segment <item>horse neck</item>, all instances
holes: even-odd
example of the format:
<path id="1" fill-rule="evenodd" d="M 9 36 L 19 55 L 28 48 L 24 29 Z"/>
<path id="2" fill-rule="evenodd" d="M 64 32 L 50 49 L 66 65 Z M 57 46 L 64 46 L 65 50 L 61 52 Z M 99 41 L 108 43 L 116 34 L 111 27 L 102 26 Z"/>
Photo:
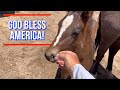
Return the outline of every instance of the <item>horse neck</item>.
<path id="1" fill-rule="evenodd" d="M 76 52 L 82 65 L 88 70 L 89 70 L 93 62 L 94 52 L 94 43 L 90 40 L 93 40 L 89 38 L 92 38 L 90 36 L 90 32 L 88 35 L 84 35 L 82 39 L 81 37 L 81 41 L 79 38 L 78 41 L 76 43 L 77 46 L 74 52 Z"/>
<path id="2" fill-rule="evenodd" d="M 86 24 L 90 17 L 92 17 L 93 11 L 84 11 L 82 15 L 81 16 L 84 23 L 86 26 Z"/>
<path id="3" fill-rule="evenodd" d="M 95 33 L 97 28 L 95 27 L 97 27 L 97 23 L 93 21 L 95 20 L 91 19 L 90 20 L 86 25 L 86 26 L 82 35 L 79 35 L 78 39 L 77 39 L 75 44 L 76 44 L 77 47 L 76 47 L 75 51 L 77 54 L 82 65 L 88 70 L 89 70 L 93 62 L 93 60 L 95 52 L 95 37 L 94 33 Z M 91 25 L 93 25 L 94 23 L 94 26 L 91 27 Z"/>

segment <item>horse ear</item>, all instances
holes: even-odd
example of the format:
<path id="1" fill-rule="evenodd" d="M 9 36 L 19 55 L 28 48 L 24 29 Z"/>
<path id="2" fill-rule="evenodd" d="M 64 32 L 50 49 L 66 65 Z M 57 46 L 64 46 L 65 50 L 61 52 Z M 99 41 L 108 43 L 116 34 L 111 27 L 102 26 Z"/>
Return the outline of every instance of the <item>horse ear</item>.
<path id="1" fill-rule="evenodd" d="M 85 25 L 87 23 L 88 19 L 92 16 L 93 12 L 94 11 L 84 11 L 81 16 L 84 23 Z"/>
<path id="2" fill-rule="evenodd" d="M 75 11 L 80 15 L 82 15 L 83 11 Z"/>
<path id="3" fill-rule="evenodd" d="M 70 15 L 74 13 L 75 12 L 76 12 L 81 16 L 83 12 L 84 11 L 65 11 L 69 13 L 67 14 Z"/>
<path id="4" fill-rule="evenodd" d="M 70 15 L 74 13 L 76 11 L 68 11 L 68 15 Z"/>

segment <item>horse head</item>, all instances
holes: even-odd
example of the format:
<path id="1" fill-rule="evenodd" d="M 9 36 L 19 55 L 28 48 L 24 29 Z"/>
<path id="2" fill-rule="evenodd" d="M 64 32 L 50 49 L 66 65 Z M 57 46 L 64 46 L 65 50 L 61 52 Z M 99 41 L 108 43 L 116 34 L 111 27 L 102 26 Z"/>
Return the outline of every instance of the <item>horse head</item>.
<path id="1" fill-rule="evenodd" d="M 61 51 L 67 50 L 71 51 L 76 52 L 79 57 L 80 60 L 81 58 L 81 62 L 85 59 L 87 58 L 84 58 L 89 56 L 86 56 L 93 52 L 92 51 L 93 46 L 91 44 L 91 40 L 94 41 L 96 32 L 97 30 L 98 25 L 95 24 L 99 22 L 94 23 L 92 22 L 96 19 L 98 19 L 98 16 L 94 15 L 93 11 L 71 11 L 69 12 L 68 12 L 66 16 L 60 21 L 58 25 L 59 27 L 58 26 L 58 31 L 57 35 L 51 45 L 46 51 L 45 53 L 45 57 L 46 57 L 48 61 L 53 62 L 55 62 L 55 59 L 54 59 L 57 54 Z M 90 68 L 91 64 L 88 59 L 88 64 L 85 64 L 87 62 L 83 63 L 88 70 Z M 89 66 L 89 68 L 86 67 Z M 90 65 L 88 65 L 89 63 Z M 99 13 L 98 14 L 99 16 Z"/>

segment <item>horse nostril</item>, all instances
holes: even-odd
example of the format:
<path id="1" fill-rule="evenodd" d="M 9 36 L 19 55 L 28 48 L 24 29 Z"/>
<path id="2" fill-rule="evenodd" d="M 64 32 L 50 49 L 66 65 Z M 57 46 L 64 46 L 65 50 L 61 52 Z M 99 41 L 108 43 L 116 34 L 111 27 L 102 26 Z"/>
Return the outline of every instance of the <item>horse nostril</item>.
<path id="1" fill-rule="evenodd" d="M 50 57 L 55 58 L 55 55 L 53 54 L 50 55 L 52 56 Z"/>
<path id="2" fill-rule="evenodd" d="M 47 49 L 45 53 L 45 56 L 47 60 L 51 62 L 55 62 L 55 57 L 59 51 L 60 50 L 56 48 L 50 49 L 52 48 L 48 49 Z"/>
<path id="3" fill-rule="evenodd" d="M 55 56 L 56 55 L 52 54 L 45 53 L 45 56 L 47 60 L 51 62 L 55 62 L 55 58 L 54 60 Z"/>

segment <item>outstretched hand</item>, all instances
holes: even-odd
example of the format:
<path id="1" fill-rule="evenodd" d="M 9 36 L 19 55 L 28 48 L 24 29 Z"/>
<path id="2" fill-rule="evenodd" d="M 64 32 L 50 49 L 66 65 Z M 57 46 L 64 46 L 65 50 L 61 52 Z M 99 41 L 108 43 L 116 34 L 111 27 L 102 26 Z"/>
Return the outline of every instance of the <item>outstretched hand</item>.
<path id="1" fill-rule="evenodd" d="M 62 67 L 67 69 L 67 70 L 71 72 L 73 69 L 74 65 L 79 64 L 80 64 L 80 62 L 77 55 L 75 55 L 77 54 L 71 51 L 62 51 L 60 52 L 59 52 L 55 58 L 57 64 L 58 64 Z"/>

